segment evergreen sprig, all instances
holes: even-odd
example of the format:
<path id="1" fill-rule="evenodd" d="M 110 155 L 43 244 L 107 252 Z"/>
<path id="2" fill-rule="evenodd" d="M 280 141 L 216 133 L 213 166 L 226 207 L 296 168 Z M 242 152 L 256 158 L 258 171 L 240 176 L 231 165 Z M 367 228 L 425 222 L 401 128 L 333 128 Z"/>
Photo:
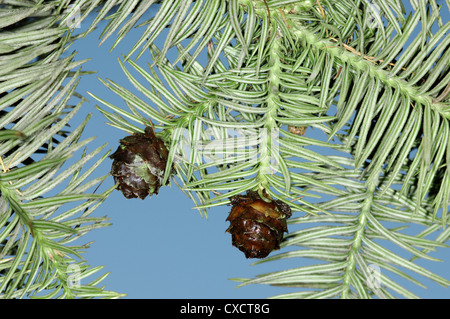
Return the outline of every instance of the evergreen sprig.
<path id="1" fill-rule="evenodd" d="M 259 262 L 301 257 L 316 259 L 317 264 L 262 275 L 252 279 L 236 279 L 244 285 L 257 283 L 300 288 L 298 292 L 283 294 L 281 298 L 366 298 L 417 297 L 388 275 L 395 274 L 421 286 L 421 281 L 409 273 L 415 273 L 448 287 L 448 280 L 414 263 L 414 259 L 440 260 L 429 255 L 431 251 L 448 247 L 449 143 L 448 139 L 449 97 L 443 93 L 449 82 L 448 22 L 441 18 L 442 9 L 435 1 L 411 2 L 407 13 L 405 1 L 264 1 L 232 0 L 228 1 L 163 1 L 141 39 L 119 63 L 130 81 L 148 102 L 112 81 L 101 81 L 127 102 L 130 112 L 95 98 L 115 112 L 101 111 L 113 125 L 126 131 L 137 131 L 151 119 L 158 123 L 162 135 L 170 144 L 170 162 L 176 161 L 183 189 L 198 200 L 197 208 L 206 209 L 229 203 L 229 197 L 250 190 L 266 190 L 270 196 L 288 203 L 298 215 L 289 221 L 291 232 L 286 236 L 281 253 L 273 255 Z M 241 130 L 252 136 L 264 129 L 278 132 L 276 144 L 269 137 L 254 144 L 237 136 L 229 137 L 230 130 Z M 152 51 L 153 63 L 144 68 L 130 59 L 137 51 L 136 60 L 147 50 Z M 165 26 L 170 32 L 159 50 L 153 43 Z M 171 62 L 164 56 L 172 46 L 178 49 L 178 57 Z M 232 140 L 234 149 L 216 147 L 215 141 Z M 379 240 L 385 240 L 398 246 L 401 250 L 389 251 Z M 204 157 L 209 144 L 215 151 L 213 159 Z M 200 53 L 206 51 L 208 58 L 206 65 L 201 64 Z M 306 135 L 294 133 L 299 127 L 307 131 Z M 258 157 L 256 161 L 251 160 L 256 147 Z M 371 282 L 375 272 L 379 281 Z"/>
<path id="2" fill-rule="evenodd" d="M 253 189 L 289 204 L 295 213 L 280 251 L 257 263 L 297 257 L 313 259 L 315 264 L 264 274 L 252 279 L 235 278 L 242 284 L 266 284 L 299 288 L 296 292 L 281 294 L 278 298 L 369 298 L 418 297 L 396 281 L 399 276 L 422 287 L 420 275 L 448 288 L 449 280 L 417 264 L 415 259 L 440 260 L 429 253 L 446 247 L 450 236 L 448 211 L 450 190 L 449 91 L 449 22 L 443 18 L 450 3 L 438 4 L 435 0 L 413 1 L 387 0 L 302 0 L 188 0 L 143 1 L 127 0 L 101 1 L 77 0 L 72 3 L 84 17 L 98 7 L 96 19 L 87 32 L 91 31 L 104 19 L 110 20 L 102 34 L 101 43 L 118 32 L 112 50 L 152 7 L 156 14 L 139 25 L 146 26 L 141 37 L 119 63 L 127 77 L 139 93 L 134 93 L 111 80 L 100 80 L 127 103 L 128 110 L 115 106 L 92 91 L 91 96 L 111 110 L 98 108 L 112 125 L 129 133 L 140 132 L 153 123 L 158 135 L 167 142 L 170 152 L 166 167 L 175 167 L 177 182 L 204 215 L 215 206 L 228 204 L 231 196 Z M 48 296 L 118 296 L 89 286 L 76 289 L 67 284 L 68 265 L 77 265 L 85 276 L 95 272 L 76 260 L 80 247 L 70 247 L 64 244 L 79 235 L 89 217 L 84 213 L 79 219 L 72 217 L 88 206 L 57 215 L 55 211 L 63 204 L 82 199 L 94 206 L 105 198 L 110 190 L 101 195 L 85 194 L 98 180 L 81 184 L 89 174 L 78 176 L 85 159 L 56 175 L 66 157 L 85 144 L 77 139 L 82 129 L 69 135 L 62 129 L 78 107 L 64 113 L 69 96 L 74 96 L 75 81 L 62 87 L 63 79 L 82 75 L 71 71 L 83 62 L 73 62 L 73 56 L 61 59 L 61 54 L 73 38 L 62 22 L 70 20 L 69 1 L 38 2 L 33 5 L 14 1 L 2 8 L 17 10 L 0 16 L 0 26 L 15 26 L 17 32 L 0 32 L 0 51 L 5 57 L 1 81 L 2 129 L 0 150 L 10 167 L 27 164 L 3 174 L 0 180 L 4 213 L 1 236 L 8 239 L 4 245 L 5 257 L 0 265 L 6 275 L 0 278 L 7 297 L 20 296 L 40 287 L 53 289 Z M 70 187 L 57 195 L 41 197 L 71 174 Z M 144 67 L 138 63 L 148 51 L 153 61 Z M 30 156 L 44 150 L 45 156 L 36 162 Z M 169 49 L 178 52 L 173 61 L 168 58 Z M 162 37 L 165 43 L 158 48 L 154 41 Z M 171 177 L 166 169 L 165 182 Z"/>
<path id="3" fill-rule="evenodd" d="M 71 7 L 69 1 L 39 1 L 32 3 L 28 1 L 3 1 L 0 7 L 0 84 L 0 153 L 1 157 L 0 192 L 0 298 L 116 298 L 124 295 L 106 290 L 98 284 L 109 274 L 103 274 L 94 279 L 89 279 L 104 266 L 90 267 L 81 254 L 91 245 L 74 242 L 90 231 L 110 225 L 107 217 L 91 217 L 92 212 L 112 193 L 113 187 L 97 195 L 93 190 L 105 177 L 90 178 L 91 174 L 104 160 L 108 154 L 104 154 L 92 164 L 88 163 L 104 151 L 106 144 L 87 154 L 86 146 L 93 138 L 81 140 L 82 133 L 92 114 L 73 130 L 68 131 L 69 123 L 86 100 L 75 92 L 82 75 L 89 73 L 81 70 L 79 66 L 86 61 L 74 61 L 75 54 L 65 54 L 70 45 L 77 37 L 72 35 L 72 28 L 66 23 L 74 17 L 77 7 Z M 80 159 L 75 161 L 73 156 L 84 148 Z"/>

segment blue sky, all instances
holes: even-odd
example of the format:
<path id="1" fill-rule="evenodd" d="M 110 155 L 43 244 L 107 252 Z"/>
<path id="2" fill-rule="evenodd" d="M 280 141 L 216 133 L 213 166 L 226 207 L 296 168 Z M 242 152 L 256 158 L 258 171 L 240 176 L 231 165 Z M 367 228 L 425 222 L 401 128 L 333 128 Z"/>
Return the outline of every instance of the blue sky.
<path id="1" fill-rule="evenodd" d="M 263 298 L 295 290 L 261 285 L 247 286 L 235 289 L 236 283 L 228 279 L 235 277 L 253 277 L 259 274 L 301 266 L 312 262 L 301 259 L 286 260 L 251 266 L 255 260 L 247 260 L 242 253 L 231 245 L 231 235 L 224 232 L 229 223 L 225 221 L 231 207 L 219 207 L 209 210 L 208 220 L 204 218 L 193 208 L 193 203 L 173 182 L 171 186 L 161 188 L 159 195 L 143 200 L 137 199 L 127 200 L 117 190 L 94 212 L 95 216 L 108 216 L 113 226 L 93 231 L 81 239 L 82 242 L 95 241 L 84 255 L 90 266 L 106 265 L 104 270 L 111 273 L 103 282 L 107 289 L 127 294 L 129 298 Z M 90 112 L 94 114 L 84 133 L 85 138 L 97 136 L 96 140 L 89 144 L 89 151 L 105 143 L 109 144 L 108 149 L 116 150 L 119 140 L 127 134 L 106 124 L 106 120 L 100 112 L 94 108 L 97 102 L 85 93 L 89 91 L 115 105 L 126 108 L 125 102 L 112 93 L 96 78 L 111 79 L 134 92 L 136 91 L 127 80 L 118 63 L 117 58 L 128 52 L 140 36 L 143 27 L 128 34 L 115 50 L 109 52 L 115 35 L 98 48 L 100 31 L 107 24 L 103 22 L 97 30 L 74 44 L 69 51 L 77 50 L 76 60 L 91 58 L 91 60 L 83 65 L 83 70 L 96 70 L 97 74 L 83 77 L 78 87 L 77 91 L 89 98 L 72 123 L 74 128 Z M 450 298 L 450 291 L 432 282 L 422 281 L 429 287 L 428 292 L 416 286 L 406 285 L 412 291 L 425 298 Z M 445 254 L 441 253 L 437 255 L 444 259 L 444 263 L 418 262 L 448 279 L 447 271 L 450 260 L 450 253 L 448 249 Z M 112 160 L 107 159 L 96 173 L 103 176 L 109 172 Z M 93 14 L 82 22 L 80 31 L 85 30 L 93 20 Z M 113 185 L 113 180 L 110 176 L 101 188 L 105 189 Z M 140 59 L 145 62 L 145 55 Z"/>

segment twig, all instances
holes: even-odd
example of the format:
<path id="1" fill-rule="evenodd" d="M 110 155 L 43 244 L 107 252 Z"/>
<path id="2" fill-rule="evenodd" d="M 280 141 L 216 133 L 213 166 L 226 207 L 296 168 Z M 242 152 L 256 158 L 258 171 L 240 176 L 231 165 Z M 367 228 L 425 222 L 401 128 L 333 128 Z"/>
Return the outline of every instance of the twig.
<path id="1" fill-rule="evenodd" d="M 12 163 L 17 157 L 21 152 L 18 152 L 9 163 L 7 167 L 6 166 L 6 171 L 9 171 L 9 168 Z"/>
<path id="2" fill-rule="evenodd" d="M 287 22 L 286 18 L 284 14 L 284 12 L 280 7 L 279 10 L 281 14 L 282 18 L 288 29 L 291 28 Z"/>
<path id="3" fill-rule="evenodd" d="M 322 6 L 321 5 L 319 1 L 320 0 L 316 0 L 316 2 L 319 7 L 320 12 L 322 15 L 323 19 L 325 19 L 325 13 Z"/>
<path id="4" fill-rule="evenodd" d="M 342 70 L 342 66 L 341 66 L 338 71 L 334 78 L 332 79 L 334 80 L 339 76 Z"/>
<path id="5" fill-rule="evenodd" d="M 374 63 L 374 64 L 381 63 L 385 62 L 386 61 L 379 59 L 381 60 L 375 61 L 375 57 L 371 57 L 364 55 L 363 58 L 368 61 Z M 346 44 L 342 44 L 343 47 L 349 51 L 358 55 L 361 56 L 361 53 L 352 47 Z M 338 42 L 338 40 L 330 36 L 329 37 L 330 39 L 336 42 Z M 388 65 L 393 66 L 395 66 L 395 63 L 390 62 Z M 406 71 L 407 69 L 403 67 L 402 66 L 402 70 Z"/>
<path id="6" fill-rule="evenodd" d="M 304 196 L 300 196 L 296 198 L 290 200 L 290 202 L 298 201 L 298 200 L 303 198 L 306 196 L 302 195 Z"/>
<path id="7" fill-rule="evenodd" d="M 268 21 L 270 25 L 271 23 L 271 16 L 269 7 L 266 1 L 267 0 L 263 0 L 265 4 L 268 14 Z"/>

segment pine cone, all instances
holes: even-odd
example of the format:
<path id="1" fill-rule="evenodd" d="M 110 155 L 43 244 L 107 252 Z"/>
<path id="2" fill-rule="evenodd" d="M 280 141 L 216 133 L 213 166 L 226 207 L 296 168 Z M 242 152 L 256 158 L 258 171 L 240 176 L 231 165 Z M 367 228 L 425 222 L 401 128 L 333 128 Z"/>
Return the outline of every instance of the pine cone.
<path id="1" fill-rule="evenodd" d="M 111 174 L 113 175 L 115 183 L 118 183 L 118 190 L 121 190 L 123 194 L 126 198 L 134 198 L 138 197 L 144 200 L 147 195 L 158 194 L 165 171 L 168 155 L 168 151 L 161 139 L 157 137 L 151 127 L 147 127 L 144 133 L 136 133 L 126 137 L 120 141 L 120 145 L 114 154 L 109 157 L 113 160 Z"/>
<path id="2" fill-rule="evenodd" d="M 233 196 L 230 200 L 233 206 L 231 212 L 226 220 L 230 222 L 230 226 L 226 231 L 232 234 L 232 244 L 244 253 L 247 258 L 265 258 L 272 250 L 276 250 L 280 248 L 280 244 L 283 238 L 284 232 L 288 232 L 286 220 L 291 216 L 291 210 L 288 205 L 279 200 L 268 202 L 261 199 L 257 192 L 248 191 L 246 196 Z"/>

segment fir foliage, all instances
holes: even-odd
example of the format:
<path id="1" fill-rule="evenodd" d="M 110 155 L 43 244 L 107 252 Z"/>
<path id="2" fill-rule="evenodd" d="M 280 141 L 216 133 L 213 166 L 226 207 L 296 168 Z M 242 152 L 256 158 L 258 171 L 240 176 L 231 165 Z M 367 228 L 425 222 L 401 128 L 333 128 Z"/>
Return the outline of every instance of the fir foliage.
<path id="1" fill-rule="evenodd" d="M 449 280 L 419 265 L 417 259 L 439 261 L 431 252 L 448 248 L 449 231 L 450 161 L 449 119 L 450 115 L 450 77 L 449 22 L 443 18 L 450 5 L 432 0 L 341 0 L 233 0 L 79 1 L 14 1 L 1 7 L 0 25 L 14 27 L 14 31 L 0 32 L 0 51 L 7 61 L 0 72 L 2 116 L 1 148 L 4 162 L 13 167 L 25 165 L 1 175 L 3 225 L 1 231 L 4 255 L 0 291 L 7 297 L 19 296 L 62 279 L 68 255 L 77 256 L 77 248 L 65 246 L 70 236 L 80 235 L 80 225 L 88 220 L 86 212 L 77 220 L 71 210 L 58 216 L 54 212 L 61 204 L 83 199 L 90 204 L 101 202 L 107 195 L 86 194 L 78 170 L 84 162 L 55 176 L 57 170 L 70 153 L 84 145 L 77 140 L 82 126 L 69 135 L 62 130 L 76 107 L 67 114 L 61 111 L 68 107 L 64 97 L 75 95 L 73 88 L 82 72 L 71 71 L 82 62 L 58 58 L 73 38 L 63 24 L 70 2 L 78 7 L 83 17 L 95 10 L 97 18 L 87 32 L 91 32 L 102 19 L 110 20 L 102 33 L 101 43 L 116 33 L 113 49 L 152 7 L 156 13 L 141 25 L 142 37 L 118 62 L 139 95 L 110 80 L 99 79 L 126 102 L 128 109 L 120 108 L 92 92 L 101 112 L 111 125 L 130 133 L 142 132 L 152 121 L 158 134 L 168 144 L 169 154 L 166 167 L 174 167 L 177 182 L 204 216 L 216 206 L 230 204 L 229 198 L 247 191 L 266 191 L 271 198 L 289 204 L 294 214 L 288 221 L 289 233 L 281 244 L 281 250 L 258 262 L 271 262 L 288 258 L 312 258 L 314 264 L 261 275 L 251 279 L 234 279 L 244 284 L 266 284 L 299 288 L 277 298 L 367 298 L 418 297 L 395 281 L 399 276 L 422 287 L 421 276 L 448 288 Z M 41 198 L 58 181 L 72 174 L 71 187 L 62 194 Z M 78 291 L 57 284 L 63 291 L 62 297 L 84 295 L 89 289 Z M 24 163 L 39 148 L 44 148 L 46 156 L 38 162 Z M 41 107 L 27 113 L 25 107 L 38 99 Z M 26 125 L 36 113 L 43 118 L 40 124 Z M 153 60 L 144 67 L 139 62 L 149 51 Z M 158 48 L 154 43 L 158 37 L 165 37 L 164 45 Z M 216 147 L 223 140 L 232 141 L 232 147 Z M 59 134 L 65 138 L 56 146 L 52 138 Z M 168 51 L 177 51 L 177 59 L 168 60 Z M 97 289 L 96 295 L 118 296 Z M 72 82 L 62 87 L 60 82 L 68 76 Z M 170 178 L 171 170 L 166 169 L 163 184 Z M 230 132 L 243 132 L 244 136 L 230 136 Z M 19 10 L 13 15 L 4 11 Z"/>
<path id="2" fill-rule="evenodd" d="M 92 212 L 104 201 L 114 188 L 96 194 L 94 190 L 105 177 L 90 178 L 97 167 L 102 164 L 109 153 L 104 153 L 105 144 L 87 154 L 86 147 L 92 138 L 81 140 L 81 135 L 92 113 L 77 127 L 70 129 L 68 124 L 85 101 L 75 90 L 84 72 L 78 67 L 85 61 L 74 61 L 74 54 L 64 54 L 76 37 L 72 36 L 72 29 L 63 22 L 72 12 L 68 1 L 0 1 L 0 107 L 1 111 L 0 138 L 1 169 L 0 184 L 0 298 L 117 298 L 124 294 L 108 291 L 98 284 L 109 274 L 97 275 L 104 266 L 90 267 L 81 255 L 91 243 L 80 244 L 80 238 L 90 231 L 110 225 L 106 217 L 92 217 Z"/>

